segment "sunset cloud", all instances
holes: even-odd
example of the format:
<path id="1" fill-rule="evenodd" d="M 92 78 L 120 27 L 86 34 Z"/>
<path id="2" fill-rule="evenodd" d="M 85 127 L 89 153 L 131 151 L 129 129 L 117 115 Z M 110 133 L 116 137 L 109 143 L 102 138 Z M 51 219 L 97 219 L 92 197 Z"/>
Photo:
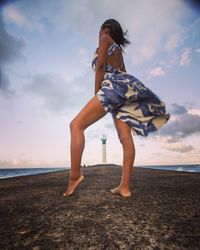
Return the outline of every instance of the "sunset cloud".
<path id="1" fill-rule="evenodd" d="M 169 52 L 176 48 L 178 45 L 180 41 L 180 35 L 178 34 L 174 34 L 170 36 L 166 43 L 164 48 Z"/>
<path id="2" fill-rule="evenodd" d="M 155 67 L 157 68 L 152 68 L 154 69 L 150 70 L 149 75 L 149 79 L 151 77 L 164 76 L 165 74 L 165 72 L 162 67 Z"/>
<path id="3" fill-rule="evenodd" d="M 12 5 L 8 5 L 4 10 L 4 14 L 5 18 L 12 22 L 13 22 L 18 25 L 21 26 L 25 26 L 30 25 L 29 20 L 21 13 L 19 9 L 16 9 L 18 8 Z"/>
<path id="4" fill-rule="evenodd" d="M 183 66 L 191 64 L 190 63 L 190 56 L 191 48 L 185 48 L 181 56 L 180 62 L 180 66 Z"/>
<path id="5" fill-rule="evenodd" d="M 160 144 L 162 148 L 167 149 L 167 150 L 176 152 L 183 153 L 189 152 L 195 150 L 195 147 L 192 145 L 186 145 L 180 137 L 175 135 L 176 136 L 172 135 L 173 136 L 169 135 L 165 136 L 156 135 L 155 138 Z"/>
<path id="6" fill-rule="evenodd" d="M 194 149 L 195 148 L 191 145 L 185 145 L 179 142 L 175 143 L 172 143 L 163 145 L 162 147 L 168 150 L 173 151 L 179 152 L 182 153 L 186 153 Z"/>

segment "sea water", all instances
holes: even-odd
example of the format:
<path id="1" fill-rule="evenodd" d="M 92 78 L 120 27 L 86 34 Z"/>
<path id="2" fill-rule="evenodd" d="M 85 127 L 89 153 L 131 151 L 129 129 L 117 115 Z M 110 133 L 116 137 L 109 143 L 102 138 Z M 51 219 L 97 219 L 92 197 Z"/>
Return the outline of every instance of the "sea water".
<path id="1" fill-rule="evenodd" d="M 43 173 L 53 172 L 58 171 L 69 169 L 68 167 L 63 168 L 57 167 L 51 168 L 53 167 L 48 168 L 46 167 L 40 168 L 36 168 L 30 167 L 28 168 L 0 168 L 0 179 L 10 178 L 13 177 L 22 176 L 31 175 L 35 175 Z"/>
<path id="2" fill-rule="evenodd" d="M 187 172 L 200 173 L 200 165 L 152 165 L 150 166 L 139 166 L 139 167 L 151 169 L 166 170 L 176 171 Z"/>

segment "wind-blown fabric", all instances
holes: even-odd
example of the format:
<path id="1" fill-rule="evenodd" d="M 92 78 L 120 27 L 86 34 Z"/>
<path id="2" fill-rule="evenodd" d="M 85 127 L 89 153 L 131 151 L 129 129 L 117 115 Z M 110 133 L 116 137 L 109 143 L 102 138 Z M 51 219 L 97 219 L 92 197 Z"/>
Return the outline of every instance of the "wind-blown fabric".
<path id="1" fill-rule="evenodd" d="M 107 64 L 105 70 L 104 79 L 101 84 L 101 88 L 99 90 L 96 94 L 102 105 L 106 111 L 111 113 L 115 117 L 128 124 L 131 128 L 133 135 L 137 135 L 146 136 L 151 132 L 157 131 L 160 128 L 169 120 L 170 114 L 166 113 L 166 107 L 164 102 L 160 100 L 160 98 L 135 77 L 129 74 L 118 69 L 113 68 L 111 65 Z M 108 48 L 108 55 L 111 55 L 116 48 L 120 48 L 120 46 L 114 43 Z M 96 63 L 98 59 L 98 55 L 95 51 L 94 57 L 92 63 L 93 70 L 96 71 Z"/>

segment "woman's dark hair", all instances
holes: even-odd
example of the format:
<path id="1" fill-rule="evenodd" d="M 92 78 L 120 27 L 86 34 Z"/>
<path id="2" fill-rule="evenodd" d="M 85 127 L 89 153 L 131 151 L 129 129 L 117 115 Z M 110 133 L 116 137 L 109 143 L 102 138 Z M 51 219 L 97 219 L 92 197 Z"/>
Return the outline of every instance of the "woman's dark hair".
<path id="1" fill-rule="evenodd" d="M 126 37 L 125 39 L 125 37 L 127 33 L 127 29 L 124 33 L 121 26 L 119 22 L 114 19 L 108 19 L 102 24 L 101 29 L 108 28 L 109 30 L 109 34 L 118 45 L 120 46 L 122 45 L 123 47 L 131 43 L 130 42 Z"/>

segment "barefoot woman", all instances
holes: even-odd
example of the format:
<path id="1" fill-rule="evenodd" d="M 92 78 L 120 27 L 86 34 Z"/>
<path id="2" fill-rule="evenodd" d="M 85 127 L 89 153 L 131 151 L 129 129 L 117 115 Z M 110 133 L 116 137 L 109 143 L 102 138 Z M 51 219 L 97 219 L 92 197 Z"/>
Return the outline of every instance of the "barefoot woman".
<path id="1" fill-rule="evenodd" d="M 68 186 L 66 192 L 62 195 L 67 196 L 72 195 L 80 183 L 83 181 L 84 177 L 80 172 L 81 159 L 85 144 L 84 130 L 89 126 L 104 116 L 109 112 L 112 116 L 117 132 L 118 136 L 123 148 L 123 168 L 121 180 L 119 186 L 110 191 L 114 194 L 118 194 L 125 197 L 131 197 L 130 181 L 135 155 L 135 149 L 132 135 L 140 135 L 146 137 L 149 133 L 157 130 L 167 122 L 170 117 L 166 112 L 165 103 L 158 98 L 155 94 L 135 77 L 127 73 L 125 67 L 123 59 L 122 48 L 126 45 L 130 43 L 125 37 L 126 33 L 124 33 L 119 23 L 113 19 L 108 19 L 102 25 L 99 34 L 99 45 L 94 55 L 92 65 L 95 72 L 95 94 L 86 105 L 70 123 L 71 139 L 71 167 Z"/>

